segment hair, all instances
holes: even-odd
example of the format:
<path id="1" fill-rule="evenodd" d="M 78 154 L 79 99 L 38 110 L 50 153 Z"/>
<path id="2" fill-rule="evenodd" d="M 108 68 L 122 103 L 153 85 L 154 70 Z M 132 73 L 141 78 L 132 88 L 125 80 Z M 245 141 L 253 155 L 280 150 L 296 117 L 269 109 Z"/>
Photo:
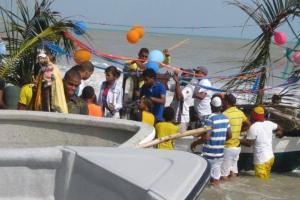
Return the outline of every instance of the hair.
<path id="1" fill-rule="evenodd" d="M 112 65 L 110 66 L 105 69 L 105 73 L 111 73 L 115 78 L 119 78 L 121 74 L 121 70 L 120 72 L 115 66 Z"/>
<path id="2" fill-rule="evenodd" d="M 141 48 L 138 54 L 139 55 L 143 54 L 141 53 L 145 53 L 149 54 L 149 52 L 148 48 Z"/>
<path id="3" fill-rule="evenodd" d="M 84 62 L 80 64 L 74 66 L 70 69 L 74 69 L 74 70 L 83 72 L 85 71 L 94 72 L 94 65 L 89 61 L 85 61 L 87 62 Z"/>
<path id="4" fill-rule="evenodd" d="M 235 105 L 236 103 L 236 97 L 232 94 L 226 94 L 224 97 L 224 101 L 225 101 L 230 105 Z"/>
<path id="5" fill-rule="evenodd" d="M 172 121 L 174 119 L 175 115 L 175 113 L 172 107 L 166 107 L 164 110 L 163 115 L 163 119 L 164 117 L 165 121 Z"/>
<path id="6" fill-rule="evenodd" d="M 143 77 L 153 78 L 156 79 L 156 72 L 152 69 L 146 69 L 143 73 Z"/>
<path id="7" fill-rule="evenodd" d="M 211 109 L 213 113 L 217 112 L 221 112 L 223 108 L 222 106 L 216 107 L 211 104 Z"/>
<path id="8" fill-rule="evenodd" d="M 93 98 L 95 94 L 94 88 L 91 86 L 86 86 L 82 91 L 81 98 L 85 100 Z"/>
<path id="9" fill-rule="evenodd" d="M 75 70 L 72 68 L 66 72 L 64 77 L 63 80 L 69 80 L 74 77 L 80 79 L 81 81 L 81 78 L 80 73 L 76 70 Z"/>
<path id="10" fill-rule="evenodd" d="M 146 97 L 144 97 L 143 100 L 148 109 L 148 110 L 152 110 L 153 106 L 153 102 L 150 98 Z"/>

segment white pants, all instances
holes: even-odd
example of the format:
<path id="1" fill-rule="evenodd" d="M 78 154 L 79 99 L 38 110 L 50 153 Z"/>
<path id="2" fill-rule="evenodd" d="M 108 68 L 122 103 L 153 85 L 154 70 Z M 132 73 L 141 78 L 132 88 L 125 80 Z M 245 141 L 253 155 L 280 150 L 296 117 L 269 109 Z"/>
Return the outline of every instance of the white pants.
<path id="1" fill-rule="evenodd" d="M 219 180 L 221 176 L 221 167 L 223 162 L 223 158 L 216 158 L 214 159 L 207 159 L 211 165 L 211 174 L 210 172 L 211 178 L 212 178 L 216 180 Z"/>
<path id="2" fill-rule="evenodd" d="M 239 155 L 241 151 L 241 147 L 231 147 L 229 148 L 225 148 L 224 151 L 224 160 L 221 167 L 221 175 L 224 176 L 229 176 L 231 171 L 234 173 L 238 173 L 238 168 L 237 164 L 239 159 Z"/>

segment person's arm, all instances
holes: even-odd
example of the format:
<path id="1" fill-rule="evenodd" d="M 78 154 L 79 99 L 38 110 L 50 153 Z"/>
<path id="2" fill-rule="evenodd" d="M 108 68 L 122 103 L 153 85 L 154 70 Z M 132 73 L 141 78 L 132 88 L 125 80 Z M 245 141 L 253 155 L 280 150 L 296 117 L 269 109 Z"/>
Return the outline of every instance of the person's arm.
<path id="1" fill-rule="evenodd" d="M 292 129 L 294 130 L 285 131 L 284 130 L 282 135 L 278 135 L 276 134 L 277 137 L 281 137 L 285 136 L 292 137 L 300 137 L 300 129 Z"/>
<path id="2" fill-rule="evenodd" d="M 248 130 L 246 138 L 240 139 L 240 142 L 242 145 L 250 147 L 251 146 L 255 143 L 257 137 L 257 133 L 254 128 L 250 127 L 250 129 Z"/>
<path id="3" fill-rule="evenodd" d="M 240 143 L 245 146 L 249 147 L 253 145 L 255 142 L 255 138 L 254 140 L 248 139 L 244 138 L 246 139 L 240 139 Z"/>
<path id="4" fill-rule="evenodd" d="M 114 109 L 117 111 L 119 111 L 123 106 L 123 92 L 121 87 L 119 88 L 118 86 L 118 94 L 117 92 L 115 103 L 116 101 Z"/>
<path id="5" fill-rule="evenodd" d="M 232 138 L 232 134 L 230 125 L 228 123 L 228 126 L 226 136 L 226 140 L 228 140 Z"/>
<path id="6" fill-rule="evenodd" d="M 173 78 L 175 82 L 175 97 L 178 101 L 182 101 L 183 99 L 182 91 L 180 86 L 178 74 L 175 72 L 174 73 Z"/>
<path id="7" fill-rule="evenodd" d="M 277 138 L 278 136 L 279 138 L 283 136 L 284 135 L 283 132 L 283 128 L 279 125 L 278 124 L 276 130 L 274 130 L 274 132 Z"/>
<path id="8" fill-rule="evenodd" d="M 27 110 L 27 106 L 23 104 L 19 103 L 18 104 L 18 110 Z"/>
<path id="9" fill-rule="evenodd" d="M 244 131 L 250 130 L 249 129 L 251 125 L 251 123 L 244 113 L 243 112 L 243 117 L 242 130 L 241 128 L 242 133 Z"/>
<path id="10" fill-rule="evenodd" d="M 193 98 L 199 99 L 202 100 L 207 96 L 207 93 L 205 92 L 196 92 L 195 94 L 194 92 Z"/>
<path id="11" fill-rule="evenodd" d="M 163 51 L 165 58 L 163 62 L 164 64 L 169 65 L 171 61 L 171 57 L 168 49 L 164 49 Z"/>
<path id="12" fill-rule="evenodd" d="M 166 97 L 163 95 L 161 95 L 160 98 L 155 97 L 151 97 L 151 100 L 155 103 L 161 104 L 165 104 L 166 100 Z"/>

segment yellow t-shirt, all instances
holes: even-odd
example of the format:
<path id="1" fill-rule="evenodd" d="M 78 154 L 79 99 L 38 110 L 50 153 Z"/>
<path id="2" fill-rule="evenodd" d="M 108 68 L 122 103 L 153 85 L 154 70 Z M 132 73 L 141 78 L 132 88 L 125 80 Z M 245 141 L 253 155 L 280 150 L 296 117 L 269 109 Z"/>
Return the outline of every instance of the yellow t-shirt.
<path id="1" fill-rule="evenodd" d="M 243 112 L 236 107 L 234 106 L 235 107 L 231 107 L 224 111 L 223 114 L 229 119 L 229 123 L 231 127 L 232 136 L 231 139 L 227 140 L 225 144 L 225 147 L 238 147 L 240 144 L 240 136 L 241 130 L 243 123 L 247 121 L 247 118 Z"/>
<path id="2" fill-rule="evenodd" d="M 20 91 L 19 99 L 19 103 L 24 105 L 28 106 L 31 100 L 33 92 L 32 89 L 32 84 L 27 84 L 23 86 Z"/>
<path id="3" fill-rule="evenodd" d="M 155 118 L 153 114 L 149 112 L 145 111 L 143 111 L 142 114 L 142 122 L 145 123 L 150 124 L 148 125 L 154 126 L 155 120 Z"/>
<path id="4" fill-rule="evenodd" d="M 161 138 L 162 137 L 171 135 L 176 133 L 180 130 L 179 129 L 177 126 L 170 122 L 161 122 L 156 124 L 155 128 L 157 136 L 157 138 Z M 158 144 L 158 148 L 161 149 L 173 150 L 174 148 L 173 141 L 171 140 L 169 141 Z"/>

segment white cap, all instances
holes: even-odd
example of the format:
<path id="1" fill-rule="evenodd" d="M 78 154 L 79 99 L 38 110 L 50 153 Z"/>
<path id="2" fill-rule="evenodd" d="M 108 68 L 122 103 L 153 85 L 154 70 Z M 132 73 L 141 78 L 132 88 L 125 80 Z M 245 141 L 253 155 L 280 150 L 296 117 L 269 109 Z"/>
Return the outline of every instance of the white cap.
<path id="1" fill-rule="evenodd" d="M 215 107 L 221 107 L 222 105 L 222 101 L 220 97 L 217 96 L 215 97 L 211 100 L 211 105 Z"/>
<path id="2" fill-rule="evenodd" d="M 39 52 L 38 57 L 46 58 L 48 56 L 44 53 L 40 53 Z"/>

